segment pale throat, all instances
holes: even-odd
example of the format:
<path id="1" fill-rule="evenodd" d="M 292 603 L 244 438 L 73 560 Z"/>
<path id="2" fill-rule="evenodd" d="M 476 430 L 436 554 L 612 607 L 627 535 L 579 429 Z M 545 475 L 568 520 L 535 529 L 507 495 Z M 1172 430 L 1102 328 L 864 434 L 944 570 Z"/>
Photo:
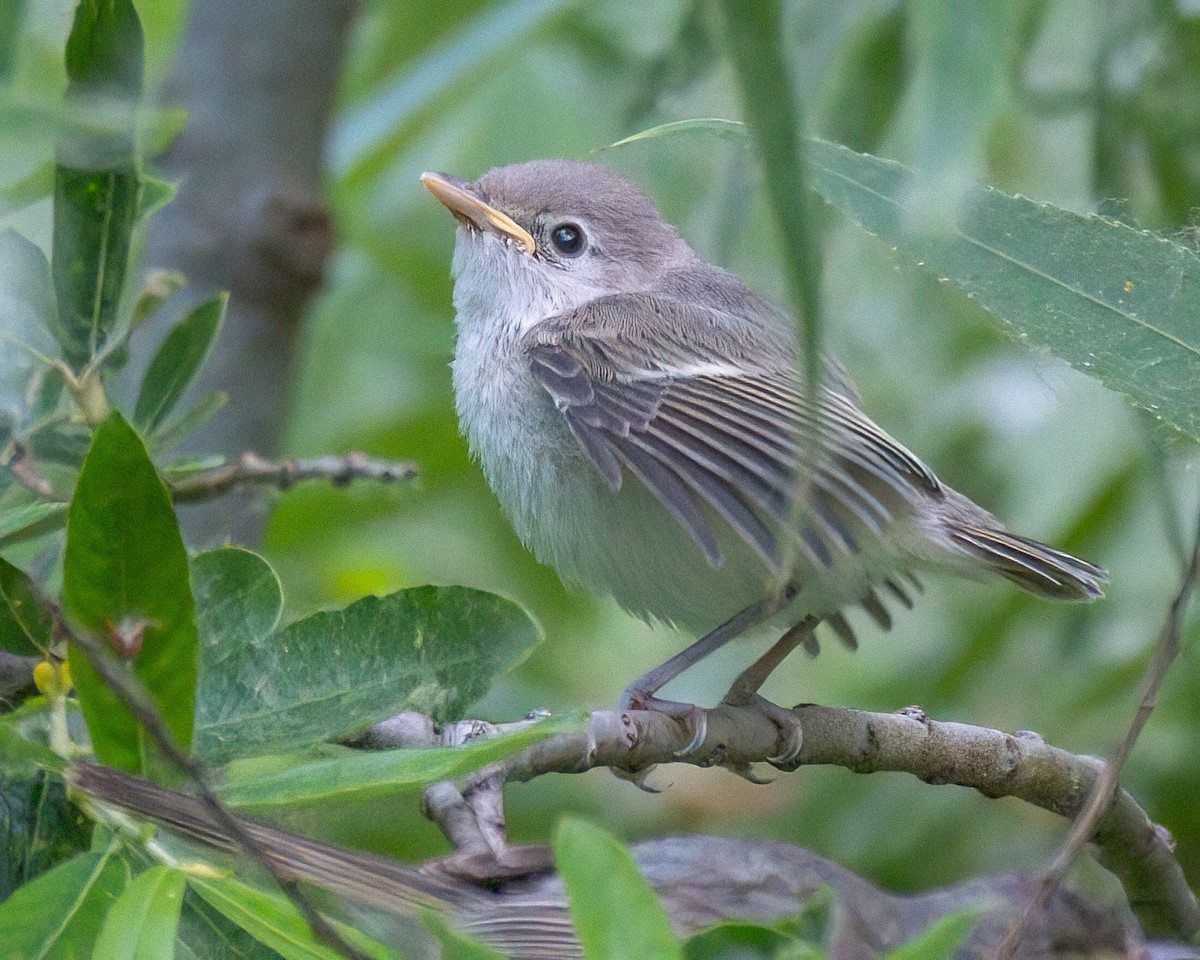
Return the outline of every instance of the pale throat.
<path id="1" fill-rule="evenodd" d="M 607 292 L 566 270 L 538 261 L 491 233 L 482 233 L 459 226 L 451 272 L 455 279 L 453 299 L 460 335 L 479 324 L 487 329 L 487 335 L 515 342 L 542 320 L 580 307 Z"/>

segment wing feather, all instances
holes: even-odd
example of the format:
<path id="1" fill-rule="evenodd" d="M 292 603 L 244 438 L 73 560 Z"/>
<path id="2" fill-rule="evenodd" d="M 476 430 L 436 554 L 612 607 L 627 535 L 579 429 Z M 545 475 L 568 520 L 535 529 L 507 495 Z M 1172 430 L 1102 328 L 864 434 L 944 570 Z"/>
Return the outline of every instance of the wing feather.
<path id="1" fill-rule="evenodd" d="M 718 566 L 724 561 L 710 519 L 715 513 L 776 573 L 782 563 L 780 538 L 789 539 L 813 566 L 832 567 L 839 553 L 859 553 L 866 540 L 883 537 L 899 511 L 909 508 L 915 488 L 936 495 L 940 488 L 931 471 L 857 410 L 848 381 L 833 377 L 816 404 L 801 393 L 791 353 L 773 340 L 761 350 L 771 362 L 753 363 L 744 344 L 726 344 L 720 363 L 701 352 L 696 339 L 724 328 L 703 305 L 644 295 L 608 296 L 532 328 L 523 342 L 534 378 L 546 391 L 612 492 L 620 491 L 625 470 L 637 477 L 690 534 L 710 562 Z M 651 336 L 644 321 L 650 311 L 671 322 Z M 873 593 L 864 604 L 876 620 L 886 615 Z M 808 483 L 798 483 L 801 465 L 814 468 Z M 794 497 L 802 489 L 806 499 L 801 509 L 793 510 Z"/>

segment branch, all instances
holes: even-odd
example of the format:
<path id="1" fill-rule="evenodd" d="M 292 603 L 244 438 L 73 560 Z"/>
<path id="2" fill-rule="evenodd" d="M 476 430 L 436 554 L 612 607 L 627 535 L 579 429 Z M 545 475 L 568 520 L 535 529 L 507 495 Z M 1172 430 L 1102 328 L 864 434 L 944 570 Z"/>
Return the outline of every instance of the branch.
<path id="1" fill-rule="evenodd" d="M 410 462 L 388 461 L 371 458 L 359 452 L 351 452 L 344 456 L 328 455 L 306 459 L 267 460 L 252 452 L 246 452 L 236 459 L 213 468 L 197 472 L 169 484 L 175 503 L 189 504 L 208 501 L 226 494 L 237 487 L 272 486 L 284 491 L 299 482 L 317 479 L 326 480 L 337 486 L 344 486 L 357 479 L 388 483 L 411 479 L 418 475 L 418 467 Z"/>
<path id="2" fill-rule="evenodd" d="M 972 725 L 934 721 L 913 706 L 892 715 L 803 704 L 793 710 L 804 730 L 804 743 L 796 766 L 825 764 L 841 766 L 858 773 L 907 772 L 930 784 L 953 784 L 970 787 L 991 798 L 1011 796 L 1071 819 L 1079 813 L 1105 765 L 1099 758 L 1076 755 L 1046 744 L 1039 735 L 1026 731 L 1011 734 Z M 523 782 L 548 773 L 577 773 L 602 766 L 642 777 L 657 763 L 678 762 L 725 766 L 745 776 L 753 764 L 779 754 L 779 731 L 773 722 L 752 707 L 722 705 L 707 711 L 707 734 L 702 746 L 686 759 L 675 755 L 687 746 L 691 736 L 681 723 L 659 712 L 594 712 L 584 732 L 554 736 L 497 766 L 479 772 L 460 790 L 464 797 L 491 777 Z M 1116 794 L 1095 835 L 1101 862 L 1121 879 L 1129 899 L 1148 933 L 1172 933 L 1189 938 L 1200 931 L 1200 909 L 1175 858 L 1169 833 L 1155 824 L 1127 792 Z M 398 724 L 389 738 L 383 727 L 373 728 L 372 746 L 428 746 L 419 724 Z"/>
<path id="3" fill-rule="evenodd" d="M 1183 614 L 1194 593 L 1200 570 L 1200 518 L 1198 518 L 1196 534 L 1181 584 L 1170 606 L 1166 620 L 1160 632 L 1154 655 L 1143 676 L 1142 693 L 1137 710 L 1123 739 L 1103 769 L 1065 840 L 1044 873 L 1038 888 L 1021 918 L 1001 944 L 996 960 L 1012 960 L 1019 942 L 1035 916 L 1062 882 L 1074 860 L 1097 832 L 1119 786 L 1120 773 L 1145 725 L 1157 704 L 1157 696 L 1169 668 L 1179 653 Z"/>

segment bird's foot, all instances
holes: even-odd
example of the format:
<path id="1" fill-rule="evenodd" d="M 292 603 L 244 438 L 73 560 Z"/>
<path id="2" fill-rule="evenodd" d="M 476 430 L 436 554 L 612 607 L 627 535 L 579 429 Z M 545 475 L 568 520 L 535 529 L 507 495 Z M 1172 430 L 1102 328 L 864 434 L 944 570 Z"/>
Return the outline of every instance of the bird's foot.
<path id="1" fill-rule="evenodd" d="M 721 702 L 731 706 L 755 708 L 778 728 L 780 736 L 777 742 L 778 752 L 773 756 L 765 758 L 765 761 L 780 770 L 791 771 L 798 767 L 803 744 L 803 728 L 794 712 L 776 704 L 757 693 L 745 693 L 733 688 Z"/>
<path id="2" fill-rule="evenodd" d="M 674 756 L 682 758 L 690 756 L 701 748 L 707 736 L 707 713 L 704 709 L 692 704 L 660 699 L 647 692 L 637 689 L 635 685 L 626 689 L 618 702 L 618 710 L 622 711 L 640 710 L 660 713 L 679 721 L 691 736 L 686 746 L 674 752 Z"/>

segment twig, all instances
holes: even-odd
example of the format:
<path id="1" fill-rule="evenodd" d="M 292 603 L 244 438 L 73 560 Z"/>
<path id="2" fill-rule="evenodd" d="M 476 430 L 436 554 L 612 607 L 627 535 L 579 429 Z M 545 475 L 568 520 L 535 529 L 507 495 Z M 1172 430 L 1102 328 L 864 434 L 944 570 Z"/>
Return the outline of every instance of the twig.
<path id="1" fill-rule="evenodd" d="M 246 452 L 233 461 L 173 481 L 169 484 L 176 503 L 194 503 L 214 499 L 239 486 L 266 485 L 285 490 L 299 482 L 316 479 L 326 480 L 336 486 L 344 486 L 357 479 L 388 483 L 411 479 L 418 475 L 418 467 L 411 462 L 381 460 L 368 457 L 360 452 L 352 452 L 343 456 L 329 455 L 305 459 L 267 460 L 252 452 Z"/>
<path id="2" fill-rule="evenodd" d="M 267 870 L 289 899 L 304 916 L 315 937 L 352 960 L 370 960 L 365 954 L 350 944 L 316 908 L 291 877 L 283 872 L 260 841 L 225 807 L 208 786 L 207 773 L 202 763 L 182 750 L 145 689 L 131 673 L 122 669 L 106 648 L 91 634 L 73 631 L 57 605 L 47 602 L 46 606 L 54 621 L 55 630 L 60 636 L 67 637 L 82 651 L 108 688 L 123 706 L 130 711 L 169 762 L 187 774 L 198 794 L 197 800 L 212 819 L 239 848 Z"/>
<path id="3" fill-rule="evenodd" d="M 1143 676 L 1141 697 L 1135 714 L 1123 739 L 1107 762 L 1064 841 L 1043 874 L 1039 886 L 1021 918 L 1001 944 L 996 960 L 1011 960 L 1034 915 L 1041 910 L 1062 882 L 1075 859 L 1095 834 L 1118 788 L 1120 773 L 1144 727 L 1157 704 L 1157 696 L 1169 668 L 1179 653 L 1183 614 L 1195 590 L 1200 570 L 1200 516 L 1198 516 L 1195 538 L 1180 586 L 1170 605 L 1167 618 L 1160 632 L 1153 657 Z"/>

